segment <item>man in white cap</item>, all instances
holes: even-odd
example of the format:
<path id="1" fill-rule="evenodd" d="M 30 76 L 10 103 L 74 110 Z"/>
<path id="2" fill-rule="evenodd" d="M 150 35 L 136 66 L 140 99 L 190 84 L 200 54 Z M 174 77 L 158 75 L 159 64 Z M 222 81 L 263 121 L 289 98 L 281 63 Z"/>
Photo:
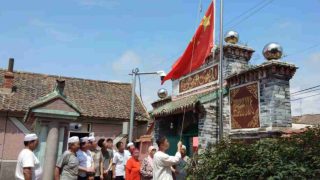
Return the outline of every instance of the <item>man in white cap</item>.
<path id="1" fill-rule="evenodd" d="M 101 149 L 97 144 L 97 142 L 94 136 L 90 136 L 88 139 L 90 145 L 90 149 L 91 155 L 93 159 L 94 163 L 95 176 L 94 179 L 97 180 L 103 179 L 103 172 L 101 172 L 102 160 Z"/>
<path id="2" fill-rule="evenodd" d="M 126 158 L 124 162 L 125 166 L 127 163 L 127 162 L 131 157 L 135 149 L 135 146 L 133 142 L 129 142 L 127 145 L 127 151 L 125 148 L 124 153 Z"/>
<path id="3" fill-rule="evenodd" d="M 78 180 L 93 180 L 94 178 L 95 171 L 94 168 L 93 159 L 89 150 L 87 149 L 89 148 L 88 137 L 82 137 L 80 140 L 80 148 L 77 152 L 76 154 L 79 161 L 79 168 L 78 166 L 79 171 L 78 176 Z"/>
<path id="4" fill-rule="evenodd" d="M 187 155 L 187 150 L 185 145 L 182 145 L 181 152 L 181 158 L 176 166 L 175 170 L 176 180 L 185 180 L 187 176 L 186 169 L 187 163 L 188 163 L 190 159 Z"/>
<path id="5" fill-rule="evenodd" d="M 78 178 L 78 172 L 79 162 L 76 156 L 76 153 L 79 149 L 79 137 L 75 136 L 73 136 L 68 139 L 68 150 L 63 153 L 63 154 L 58 161 L 56 165 L 55 174 L 55 180 L 77 180 Z"/>
<path id="6" fill-rule="evenodd" d="M 42 169 L 40 165 L 40 162 L 33 152 L 36 149 L 38 145 L 38 138 L 36 134 L 27 134 L 24 138 L 24 143 L 25 147 L 19 154 L 18 158 L 15 172 L 15 176 L 16 180 L 41 180 L 42 178 Z"/>
<path id="7" fill-rule="evenodd" d="M 135 146 L 133 142 L 130 142 L 127 144 L 127 148 L 130 153 L 130 157 L 135 149 Z"/>

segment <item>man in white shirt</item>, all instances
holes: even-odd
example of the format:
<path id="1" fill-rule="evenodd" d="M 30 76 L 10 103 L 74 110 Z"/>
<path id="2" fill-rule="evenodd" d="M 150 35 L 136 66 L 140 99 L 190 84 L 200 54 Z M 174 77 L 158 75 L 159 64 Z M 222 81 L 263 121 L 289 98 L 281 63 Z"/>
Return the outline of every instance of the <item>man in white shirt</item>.
<path id="1" fill-rule="evenodd" d="M 127 158 L 124 164 L 125 164 L 128 162 L 126 161 L 130 159 L 132 155 L 134 150 L 135 150 L 135 146 L 133 142 L 129 142 L 127 145 L 127 149 L 124 150 L 124 153 Z"/>
<path id="2" fill-rule="evenodd" d="M 170 147 L 170 145 L 166 137 L 162 137 L 156 141 L 158 145 L 159 151 L 156 152 L 153 159 L 153 180 L 173 180 L 171 168 L 171 166 L 176 165 L 179 161 L 181 157 L 181 153 L 182 143 L 181 141 L 178 142 L 177 147 L 177 152 L 174 156 L 170 156 L 164 152 Z"/>
<path id="3" fill-rule="evenodd" d="M 130 157 L 133 153 L 133 152 L 136 148 L 133 142 L 129 142 L 127 145 L 127 150 L 124 150 L 130 153 Z"/>
<path id="4" fill-rule="evenodd" d="M 40 165 L 40 162 L 33 152 L 37 147 L 39 142 L 36 134 L 27 134 L 24 138 L 24 143 L 25 147 L 19 154 L 18 158 L 15 172 L 15 176 L 16 180 L 41 180 L 42 178 L 42 169 Z"/>
<path id="5" fill-rule="evenodd" d="M 118 150 L 114 155 L 113 160 L 113 179 L 118 180 L 124 180 L 125 176 L 125 165 L 129 157 L 128 156 L 124 151 L 125 148 L 123 143 L 122 142 L 118 142 L 116 145 L 116 146 Z"/>
<path id="6" fill-rule="evenodd" d="M 95 171 L 94 168 L 93 159 L 89 150 L 88 151 L 89 146 L 88 141 L 88 137 L 84 137 L 80 139 L 80 148 L 77 152 L 76 154 L 79 161 L 79 169 L 78 167 L 79 173 L 78 180 L 93 180 Z"/>

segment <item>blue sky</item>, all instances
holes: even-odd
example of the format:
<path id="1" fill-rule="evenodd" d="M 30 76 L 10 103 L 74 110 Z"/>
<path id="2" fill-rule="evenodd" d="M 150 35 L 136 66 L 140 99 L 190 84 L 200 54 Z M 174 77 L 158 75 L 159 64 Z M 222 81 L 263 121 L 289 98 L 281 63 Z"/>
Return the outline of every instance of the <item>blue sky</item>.
<path id="1" fill-rule="evenodd" d="M 202 0 L 203 11 L 197 19 L 199 0 L 163 0 L 159 1 L 141 0 L 128 1 L 116 0 L 87 0 L 23 1 L 13 0 L 9 1 L 1 0 L 0 13 L 0 67 L 5 68 L 9 57 L 15 57 L 15 69 L 19 70 L 93 79 L 129 82 L 131 78 L 127 75 L 133 67 L 139 67 L 141 71 L 169 70 L 171 65 L 183 51 L 194 32 L 210 1 L 211 0 Z M 306 51 L 301 51 L 309 47 L 320 43 L 319 31 L 320 27 L 320 0 L 309 0 L 304 2 L 296 0 L 275 0 L 260 11 L 233 27 L 243 16 L 231 23 L 227 23 L 261 1 L 246 0 L 238 1 L 225 0 L 225 31 L 232 29 L 239 32 L 241 43 L 245 43 L 256 50 L 251 63 L 258 64 L 264 61 L 261 51 L 265 44 L 272 41 L 279 42 L 288 56 L 284 60 L 295 64 L 300 67 L 291 83 L 292 92 L 320 84 L 320 77 L 318 71 L 320 64 L 320 46 Z M 153 100 L 157 99 L 156 91 L 161 87 L 158 77 L 151 76 L 142 78 L 143 98 L 148 108 Z M 316 97 L 294 102 L 292 110 L 296 114 L 303 113 L 320 113 L 320 96 Z M 165 87 L 170 90 L 171 82 L 166 82 Z M 218 37 L 218 30 L 215 35 Z"/>

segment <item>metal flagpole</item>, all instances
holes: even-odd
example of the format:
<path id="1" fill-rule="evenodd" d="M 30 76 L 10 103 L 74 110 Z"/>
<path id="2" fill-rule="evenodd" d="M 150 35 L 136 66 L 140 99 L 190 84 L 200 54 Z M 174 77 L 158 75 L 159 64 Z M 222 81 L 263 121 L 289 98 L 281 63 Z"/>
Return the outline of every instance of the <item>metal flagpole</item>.
<path id="1" fill-rule="evenodd" d="M 219 67 L 219 87 L 220 85 L 219 92 L 219 123 L 218 121 L 219 127 L 219 140 L 220 142 L 223 138 L 223 80 L 224 82 L 223 77 L 223 0 L 220 0 L 220 50 Z"/>

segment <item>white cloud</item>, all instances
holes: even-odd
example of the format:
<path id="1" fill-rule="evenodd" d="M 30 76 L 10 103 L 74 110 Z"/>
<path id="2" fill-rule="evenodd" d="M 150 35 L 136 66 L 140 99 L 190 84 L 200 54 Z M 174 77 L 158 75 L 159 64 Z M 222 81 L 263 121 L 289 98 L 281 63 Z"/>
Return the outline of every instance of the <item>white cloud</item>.
<path id="1" fill-rule="evenodd" d="M 127 73 L 131 72 L 131 70 L 137 67 L 141 64 L 141 58 L 133 51 L 129 50 L 125 52 L 124 52 L 118 59 L 113 62 L 112 67 L 113 71 L 118 74 Z"/>
<path id="2" fill-rule="evenodd" d="M 31 25 L 39 28 L 43 29 L 44 32 L 49 36 L 58 41 L 63 42 L 70 42 L 75 40 L 79 38 L 80 37 L 76 34 L 78 33 L 72 32 L 73 33 L 69 32 L 63 31 L 58 28 L 57 29 L 57 25 L 50 23 L 45 22 L 38 19 L 32 19 L 30 22 Z"/>
<path id="3" fill-rule="evenodd" d="M 83 6 L 91 7 L 95 6 L 95 7 L 112 8 L 117 7 L 115 6 L 119 5 L 119 1 L 115 0 L 78 0 L 79 4 Z"/>
<path id="4" fill-rule="evenodd" d="M 318 53 L 315 53 L 310 56 L 310 60 L 309 60 L 311 64 L 309 64 L 313 66 L 316 65 L 320 65 L 320 52 L 316 52 Z"/>
<path id="5" fill-rule="evenodd" d="M 140 71 L 147 72 L 152 72 L 156 71 L 161 70 L 162 64 L 165 60 L 165 59 L 159 56 L 153 55 L 148 56 L 148 55 L 141 56 L 134 51 L 130 50 L 126 50 L 117 60 L 113 61 L 112 67 L 114 74 L 113 78 L 124 79 L 129 77 L 128 75 L 132 70 L 132 69 L 138 67 Z M 152 110 L 151 103 L 158 99 L 157 92 L 160 88 L 166 88 L 171 95 L 171 83 L 167 82 L 163 87 L 160 82 L 160 78 L 156 75 L 144 75 L 140 77 L 141 84 L 142 98 L 144 104 L 148 110 Z M 139 97 L 139 79 L 136 82 L 136 93 Z"/>

